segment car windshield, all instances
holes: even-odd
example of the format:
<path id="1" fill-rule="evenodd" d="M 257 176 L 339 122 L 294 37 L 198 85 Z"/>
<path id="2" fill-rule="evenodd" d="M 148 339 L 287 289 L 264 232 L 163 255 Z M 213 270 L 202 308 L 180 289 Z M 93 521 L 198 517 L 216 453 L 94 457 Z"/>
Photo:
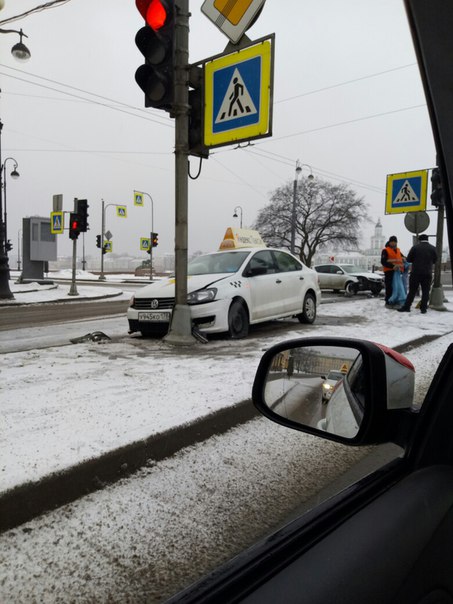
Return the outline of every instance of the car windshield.
<path id="1" fill-rule="evenodd" d="M 363 272 L 363 269 L 360 268 L 353 265 L 340 265 L 340 268 L 346 272 L 350 274 Z"/>
<path id="2" fill-rule="evenodd" d="M 242 251 L 232 251 L 230 252 L 223 252 L 199 256 L 190 261 L 188 265 L 188 275 L 218 274 L 225 273 L 236 273 L 245 260 L 248 256 L 250 252 Z"/>
<path id="3" fill-rule="evenodd" d="M 344 374 L 339 371 L 330 371 L 327 377 L 328 380 L 339 380 L 343 378 L 344 376 Z"/>

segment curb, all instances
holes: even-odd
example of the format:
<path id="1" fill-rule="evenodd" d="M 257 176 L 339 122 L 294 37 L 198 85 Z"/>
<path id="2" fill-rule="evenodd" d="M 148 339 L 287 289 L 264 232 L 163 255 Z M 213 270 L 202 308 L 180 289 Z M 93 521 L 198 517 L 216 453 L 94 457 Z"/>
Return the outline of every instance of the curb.
<path id="1" fill-rule="evenodd" d="M 184 448 L 206 440 L 215 434 L 221 434 L 232 428 L 247 422 L 261 415 L 249 399 L 231 407 L 223 409 L 195 421 L 146 438 L 106 453 L 97 458 L 88 460 L 59 472 L 47 476 L 36 482 L 28 482 L 0 494 L 0 532 L 14 528 L 46 512 L 72 502 L 88 494 L 128 476 L 152 461 L 157 462 L 169 457 Z"/>
<path id="2" fill-rule="evenodd" d="M 14 307 L 28 305 L 26 306 L 38 305 L 55 304 L 77 302 L 82 302 L 98 300 L 106 299 L 120 296 L 125 293 L 119 289 L 116 293 L 106 294 L 99 296 L 87 296 L 81 297 L 75 296 L 70 299 L 64 298 L 39 302 L 23 302 L 13 301 L 15 302 L 4 301 L 0 304 L 0 308 L 3 307 Z M 27 292 L 21 292 L 24 293 L 29 293 Z"/>

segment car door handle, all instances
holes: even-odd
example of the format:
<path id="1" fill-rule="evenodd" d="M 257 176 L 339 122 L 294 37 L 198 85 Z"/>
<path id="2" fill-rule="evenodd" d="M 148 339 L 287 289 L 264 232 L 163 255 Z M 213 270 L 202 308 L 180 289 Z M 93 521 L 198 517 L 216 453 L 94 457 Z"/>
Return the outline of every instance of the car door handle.
<path id="1" fill-rule="evenodd" d="M 277 279 L 276 282 L 278 284 L 282 283 L 283 282 L 279 279 Z"/>
<path id="2" fill-rule="evenodd" d="M 304 280 L 304 278 L 305 277 L 301 276 L 300 275 L 299 280 Z"/>

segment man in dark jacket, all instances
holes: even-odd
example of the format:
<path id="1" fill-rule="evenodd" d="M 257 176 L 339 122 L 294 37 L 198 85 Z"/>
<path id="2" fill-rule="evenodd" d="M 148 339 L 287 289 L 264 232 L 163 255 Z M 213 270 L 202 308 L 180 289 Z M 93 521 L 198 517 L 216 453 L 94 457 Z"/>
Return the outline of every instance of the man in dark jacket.
<path id="1" fill-rule="evenodd" d="M 426 313 L 428 306 L 430 289 L 432 278 L 433 266 L 437 260 L 437 252 L 435 247 L 429 243 L 427 235 L 420 235 L 418 244 L 414 245 L 409 252 L 407 259 L 412 265 L 409 281 L 409 291 L 405 302 L 398 312 L 409 312 L 416 293 L 420 285 L 422 292 L 420 307 L 421 313 Z"/>

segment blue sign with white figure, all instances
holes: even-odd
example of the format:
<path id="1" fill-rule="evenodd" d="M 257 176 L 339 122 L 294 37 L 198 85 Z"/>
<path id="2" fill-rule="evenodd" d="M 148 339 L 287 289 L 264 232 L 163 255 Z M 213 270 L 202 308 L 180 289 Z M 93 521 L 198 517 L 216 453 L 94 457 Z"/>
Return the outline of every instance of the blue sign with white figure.
<path id="1" fill-rule="evenodd" d="M 257 56 L 246 61 L 220 69 L 214 73 L 213 121 L 212 128 L 213 134 L 258 123 L 259 117 L 261 81 L 261 57 Z"/>

